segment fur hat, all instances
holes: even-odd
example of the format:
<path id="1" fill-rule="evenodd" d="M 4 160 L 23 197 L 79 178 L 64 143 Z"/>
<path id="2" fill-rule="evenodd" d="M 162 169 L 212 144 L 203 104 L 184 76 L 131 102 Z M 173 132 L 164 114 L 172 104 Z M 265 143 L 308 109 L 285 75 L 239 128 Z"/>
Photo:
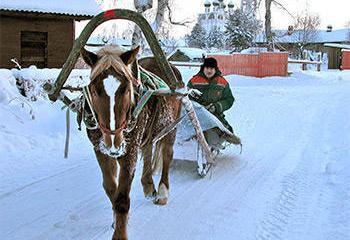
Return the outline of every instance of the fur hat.
<path id="1" fill-rule="evenodd" d="M 205 67 L 216 68 L 217 70 L 218 66 L 217 61 L 215 58 L 209 57 L 210 58 L 205 58 L 203 63 L 202 66 L 204 69 Z"/>

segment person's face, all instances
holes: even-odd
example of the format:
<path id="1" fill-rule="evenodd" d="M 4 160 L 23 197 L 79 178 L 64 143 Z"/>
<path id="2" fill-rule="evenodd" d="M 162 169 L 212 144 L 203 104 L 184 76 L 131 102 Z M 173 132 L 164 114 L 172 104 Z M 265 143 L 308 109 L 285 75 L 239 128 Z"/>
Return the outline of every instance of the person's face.
<path id="1" fill-rule="evenodd" d="M 215 75 L 216 69 L 211 67 L 205 67 L 204 70 L 203 70 L 206 77 L 209 78 L 213 77 Z"/>

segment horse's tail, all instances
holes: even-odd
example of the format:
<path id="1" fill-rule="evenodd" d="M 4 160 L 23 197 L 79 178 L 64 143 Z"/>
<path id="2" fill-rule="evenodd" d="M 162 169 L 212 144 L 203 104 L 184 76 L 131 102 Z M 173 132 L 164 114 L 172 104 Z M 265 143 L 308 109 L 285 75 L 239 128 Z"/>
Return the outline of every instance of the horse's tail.
<path id="1" fill-rule="evenodd" d="M 163 143 L 164 145 L 163 141 L 158 141 L 156 144 L 152 160 L 152 173 L 154 174 L 158 174 L 162 171 L 163 163 L 163 153 L 162 155 Z"/>

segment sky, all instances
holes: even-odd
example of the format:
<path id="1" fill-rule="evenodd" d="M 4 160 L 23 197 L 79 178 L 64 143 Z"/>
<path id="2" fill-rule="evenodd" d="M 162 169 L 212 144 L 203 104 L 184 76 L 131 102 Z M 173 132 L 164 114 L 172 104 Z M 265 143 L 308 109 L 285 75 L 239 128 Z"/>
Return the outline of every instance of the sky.
<path id="1" fill-rule="evenodd" d="M 334 29 L 344 28 L 346 22 L 350 21 L 350 0 L 334 0 L 330 1 L 320 0 L 277 0 L 282 4 L 288 9 L 288 11 L 294 15 L 299 12 L 306 8 L 308 8 L 311 13 L 315 13 L 320 15 L 321 21 L 321 28 L 326 29 L 327 25 L 331 24 Z M 174 0 L 174 1 L 178 7 L 177 16 L 179 19 L 189 17 L 195 18 L 197 14 L 204 11 L 204 0 Z M 272 11 L 272 27 L 278 29 L 287 29 L 289 25 L 293 24 L 293 18 L 288 15 L 285 11 L 273 6 Z M 264 10 L 264 6 L 261 6 L 258 16 L 263 20 L 265 12 Z M 234 0 L 234 3 L 239 7 L 242 0 Z M 228 4 L 229 0 L 224 1 Z"/>
<path id="2" fill-rule="evenodd" d="M 346 23 L 350 21 L 350 0 L 334 0 L 330 1 L 322 0 L 278 0 L 291 14 L 295 15 L 299 12 L 307 8 L 311 13 L 318 14 L 321 19 L 321 29 L 326 29 L 327 25 L 332 25 L 334 29 L 344 28 Z M 179 38 L 190 32 L 197 19 L 198 13 L 204 12 L 204 0 L 173 0 L 175 9 L 173 17 L 176 20 L 190 20 L 194 22 L 187 27 L 173 26 L 172 37 Z M 272 27 L 275 29 L 287 29 L 289 25 L 293 25 L 293 18 L 283 10 L 273 6 L 272 11 Z M 111 7 L 113 1 L 116 6 L 122 8 L 133 8 L 133 0 L 110 0 L 110 3 L 106 3 L 103 5 L 103 9 Z M 264 6 L 261 6 L 258 15 L 259 18 L 263 19 L 265 13 Z M 122 31 L 126 24 L 121 24 L 117 24 L 119 30 Z M 241 0 L 234 0 L 236 7 L 240 7 Z M 82 25 L 79 23 L 77 27 L 78 33 L 82 26 Z M 229 0 L 224 0 L 227 4 Z M 96 0 L 97 2 L 102 0 Z"/>

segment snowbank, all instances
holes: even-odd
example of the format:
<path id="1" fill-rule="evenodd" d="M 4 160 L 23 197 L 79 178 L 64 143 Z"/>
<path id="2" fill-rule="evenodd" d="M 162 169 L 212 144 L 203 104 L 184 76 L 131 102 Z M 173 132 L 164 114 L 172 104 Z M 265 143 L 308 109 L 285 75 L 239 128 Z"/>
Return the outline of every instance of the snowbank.
<path id="1" fill-rule="evenodd" d="M 19 92 L 17 87 L 16 86 L 16 80 L 11 71 L 6 69 L 0 69 L 0 103 L 4 104 L 8 104 L 10 100 L 16 97 L 17 97 Z"/>

